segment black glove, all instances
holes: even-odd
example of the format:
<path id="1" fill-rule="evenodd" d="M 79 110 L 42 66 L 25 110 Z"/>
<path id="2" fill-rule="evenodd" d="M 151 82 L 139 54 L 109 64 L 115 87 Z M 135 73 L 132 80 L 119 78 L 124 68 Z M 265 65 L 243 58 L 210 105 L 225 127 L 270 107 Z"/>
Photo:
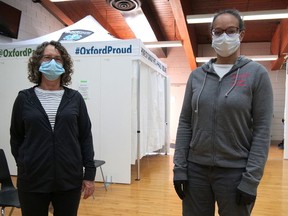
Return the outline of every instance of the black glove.
<path id="1" fill-rule="evenodd" d="M 185 180 L 175 180 L 174 183 L 174 187 L 177 194 L 180 199 L 183 200 L 184 196 L 185 196 L 184 191 L 184 190 L 186 186 L 187 181 Z"/>
<path id="2" fill-rule="evenodd" d="M 238 189 L 237 188 L 236 196 L 236 200 L 237 204 L 242 205 L 248 205 L 254 203 L 256 199 L 256 196 L 252 195 L 249 194 Z"/>

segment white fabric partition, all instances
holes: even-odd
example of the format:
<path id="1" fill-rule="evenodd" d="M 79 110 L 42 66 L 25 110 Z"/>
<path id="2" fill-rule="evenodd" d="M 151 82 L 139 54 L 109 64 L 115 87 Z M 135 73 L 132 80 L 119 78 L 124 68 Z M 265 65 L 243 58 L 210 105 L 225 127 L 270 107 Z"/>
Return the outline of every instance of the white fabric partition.
<path id="1" fill-rule="evenodd" d="M 143 63 L 135 62 L 135 64 L 140 64 L 140 78 L 140 92 L 137 91 L 137 70 L 134 71 L 133 76 L 133 84 L 132 99 L 133 101 L 132 112 L 136 114 L 137 112 L 137 95 L 139 92 L 140 101 L 140 105 L 139 109 L 140 117 L 139 122 L 140 120 L 140 158 L 150 153 L 152 153 L 164 147 L 166 143 L 165 139 L 166 133 L 166 94 L 165 90 L 166 80 L 166 76 L 152 69 L 147 65 Z M 137 143 L 137 115 L 133 115 L 132 126 L 132 131 L 134 132 L 132 137 L 133 143 Z M 134 164 L 137 159 L 137 145 L 132 144 L 132 159 L 131 163 Z"/>
<path id="2" fill-rule="evenodd" d="M 142 153 L 151 153 L 156 150 L 161 149 L 165 143 L 165 103 L 164 90 L 165 78 L 161 75 L 155 71 L 149 71 L 147 74 L 147 98 L 149 99 L 147 109 L 147 135 L 144 134 L 145 137 L 148 137 L 146 148 L 146 152 Z"/>

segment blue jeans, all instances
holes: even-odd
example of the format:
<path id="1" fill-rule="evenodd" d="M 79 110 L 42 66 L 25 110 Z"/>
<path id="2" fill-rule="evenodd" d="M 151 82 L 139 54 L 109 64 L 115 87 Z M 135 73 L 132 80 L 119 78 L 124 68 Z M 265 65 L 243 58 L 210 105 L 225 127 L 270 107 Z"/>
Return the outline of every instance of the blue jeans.
<path id="1" fill-rule="evenodd" d="M 236 190 L 242 178 L 242 174 L 245 170 L 245 168 L 226 168 L 205 166 L 189 162 L 188 163 L 188 183 L 185 189 L 185 196 L 182 203 L 183 216 L 215 216 L 215 203 L 217 203 L 218 208 L 218 212 L 220 216 L 250 216 L 254 203 L 250 205 L 238 205 L 236 202 Z"/>

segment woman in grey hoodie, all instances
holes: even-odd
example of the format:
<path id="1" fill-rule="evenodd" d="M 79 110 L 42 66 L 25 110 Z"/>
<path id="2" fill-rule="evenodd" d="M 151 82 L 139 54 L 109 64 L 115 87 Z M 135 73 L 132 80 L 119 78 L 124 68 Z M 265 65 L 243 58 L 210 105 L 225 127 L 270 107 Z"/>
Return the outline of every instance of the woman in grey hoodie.
<path id="1" fill-rule="evenodd" d="M 191 73 L 187 83 L 182 109 L 179 120 L 174 157 L 174 186 L 178 195 L 182 200 L 183 216 L 215 216 L 215 201 L 218 206 L 220 216 L 249 216 L 256 200 L 257 188 L 262 177 L 265 164 L 267 160 L 270 142 L 270 130 L 273 108 L 273 94 L 271 84 L 267 70 L 261 65 L 239 54 L 240 43 L 244 36 L 245 30 L 244 23 L 238 11 L 229 9 L 222 11 L 215 15 L 211 25 L 212 46 L 217 54 L 217 58 L 211 60 Z"/>

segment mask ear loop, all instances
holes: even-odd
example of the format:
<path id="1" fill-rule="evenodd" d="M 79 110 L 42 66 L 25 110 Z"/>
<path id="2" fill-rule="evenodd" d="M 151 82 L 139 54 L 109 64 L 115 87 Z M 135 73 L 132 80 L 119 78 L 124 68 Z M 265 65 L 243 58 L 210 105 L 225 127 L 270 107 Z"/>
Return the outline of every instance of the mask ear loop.
<path id="1" fill-rule="evenodd" d="M 240 41 L 241 43 L 245 35 L 245 30 L 243 30 L 239 32 L 240 36 Z"/>

